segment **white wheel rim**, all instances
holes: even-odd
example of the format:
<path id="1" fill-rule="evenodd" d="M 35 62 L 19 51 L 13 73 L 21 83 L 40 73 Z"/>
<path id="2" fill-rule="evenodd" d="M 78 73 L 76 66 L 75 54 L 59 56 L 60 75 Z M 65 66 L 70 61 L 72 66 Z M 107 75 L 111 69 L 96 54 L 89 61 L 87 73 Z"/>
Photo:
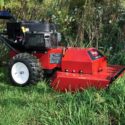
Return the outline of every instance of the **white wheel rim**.
<path id="1" fill-rule="evenodd" d="M 19 62 L 15 63 L 12 67 L 11 72 L 13 80 L 18 84 L 22 85 L 26 83 L 28 81 L 29 77 L 29 72 L 28 68 L 25 64 L 21 62 Z"/>

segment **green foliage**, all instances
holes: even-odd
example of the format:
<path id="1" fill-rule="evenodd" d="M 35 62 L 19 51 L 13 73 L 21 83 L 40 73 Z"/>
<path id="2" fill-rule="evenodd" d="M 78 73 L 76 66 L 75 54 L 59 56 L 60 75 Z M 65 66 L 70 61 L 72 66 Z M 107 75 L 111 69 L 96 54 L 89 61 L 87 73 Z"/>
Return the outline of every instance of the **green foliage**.
<path id="1" fill-rule="evenodd" d="M 119 52 L 112 54 L 109 55 L 109 63 L 112 64 L 120 64 L 118 65 L 122 64 L 120 65 L 125 65 L 125 51 L 119 51 Z"/>
<path id="2" fill-rule="evenodd" d="M 1 65 L 7 62 L 9 58 L 9 48 L 5 45 L 3 40 L 0 38 L 0 51 L 1 49 L 0 54 L 0 65 Z"/>
<path id="3" fill-rule="evenodd" d="M 3 6 L 4 6 L 4 0 L 0 0 L 0 5 Z"/>
<path id="4" fill-rule="evenodd" d="M 116 32 L 120 30 L 117 24 L 118 24 L 117 19 L 118 21 L 119 16 L 121 13 L 122 8 L 121 3 L 121 1 L 119 0 L 112 1 L 112 0 L 101 1 L 97 0 L 78 0 L 80 1 L 75 0 L 71 1 L 73 0 L 64 1 L 66 0 L 54 0 L 53 2 L 52 0 L 52 5 L 50 9 L 53 21 L 59 24 L 60 25 L 60 29 L 64 36 L 64 41 L 69 45 L 79 46 L 89 44 L 89 46 L 94 46 L 98 48 L 98 47 L 102 46 L 106 48 L 107 41 L 111 45 L 115 44 L 116 42 L 121 40 L 121 37 L 123 38 L 124 36 L 119 36 L 119 33 L 117 36 Z M 106 31 L 107 29 L 108 31 L 108 32 Z"/>
<path id="5" fill-rule="evenodd" d="M 83 0 L 34 0 L 26 0 L 25 2 L 22 0 L 5 0 L 6 9 L 7 8 L 11 8 L 12 11 L 19 20 L 43 20 L 52 21 L 56 23 L 60 26 L 59 29 L 60 31 L 63 35 L 63 41 L 65 45 L 74 46 L 84 46 L 88 44 L 89 46 L 93 46 L 99 48 L 100 46 L 107 47 L 108 43 L 113 47 L 116 42 L 117 41 L 121 41 L 121 38 L 125 37 L 125 36 L 120 35 L 116 35 L 117 30 L 115 30 L 119 28 L 117 24 L 118 23 L 117 21 L 122 9 L 123 8 L 121 4 L 124 1 L 122 0 Z"/>
<path id="6" fill-rule="evenodd" d="M 111 85 L 109 89 L 105 90 L 99 90 L 101 91 L 94 89 L 84 90 L 83 92 L 73 93 L 74 94 L 68 93 L 58 93 L 53 90 L 44 82 L 39 83 L 37 86 L 31 86 L 23 88 L 12 86 L 7 82 L 7 78 L 5 74 L 6 69 L 0 69 L 0 96 L 0 124 L 3 125 L 78 125 L 109 125 L 124 125 L 125 123 L 125 119 L 124 121 L 125 115 L 125 88 L 124 81 L 125 83 L 125 78 L 119 79 Z"/>

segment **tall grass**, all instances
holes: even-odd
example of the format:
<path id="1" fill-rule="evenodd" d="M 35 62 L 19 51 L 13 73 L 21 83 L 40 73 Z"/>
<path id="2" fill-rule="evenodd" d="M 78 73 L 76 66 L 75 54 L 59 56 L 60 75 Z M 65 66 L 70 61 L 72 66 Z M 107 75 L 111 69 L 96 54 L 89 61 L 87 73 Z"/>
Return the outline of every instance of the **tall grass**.
<path id="1" fill-rule="evenodd" d="M 7 77 L 3 71 L 5 69 L 1 69 L 0 78 L 0 125 L 124 125 L 125 123 L 125 88 L 125 78 L 119 79 L 115 82 L 116 83 L 111 84 L 110 88 L 106 90 L 97 90 L 93 88 L 85 91 L 72 94 L 70 93 L 58 93 L 53 90 L 48 86 L 46 82 L 41 82 L 39 83 L 35 86 L 30 86 L 22 88 L 12 86 L 6 81 Z"/>

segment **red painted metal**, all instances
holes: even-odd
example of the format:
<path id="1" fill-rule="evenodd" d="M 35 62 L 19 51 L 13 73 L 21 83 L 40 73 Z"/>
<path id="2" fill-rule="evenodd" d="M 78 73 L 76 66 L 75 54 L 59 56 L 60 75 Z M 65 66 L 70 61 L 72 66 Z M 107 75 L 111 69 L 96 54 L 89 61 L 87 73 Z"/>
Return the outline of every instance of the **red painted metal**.
<path id="1" fill-rule="evenodd" d="M 38 58 L 42 68 L 44 69 L 48 69 L 51 70 L 56 68 L 60 68 L 61 67 L 61 63 L 56 64 L 58 63 L 50 63 L 50 54 L 62 54 L 63 53 L 63 49 L 61 46 L 60 48 L 56 48 L 48 49 L 48 50 L 44 52 L 40 52 L 34 53 L 36 52 L 32 53 L 32 54 Z M 17 54 L 16 52 L 15 54 L 15 52 L 11 50 L 9 54 L 10 55 L 10 59 L 11 58 Z"/>
<path id="2" fill-rule="evenodd" d="M 52 88 L 53 88 L 57 91 L 64 92 L 69 91 L 73 92 L 74 91 L 78 91 L 92 87 L 94 87 L 98 89 L 107 88 L 110 84 L 112 81 L 112 80 L 122 68 L 125 68 L 122 66 L 123 67 L 119 66 L 110 66 L 108 67 L 107 67 L 105 71 L 100 72 L 97 74 L 84 74 L 76 73 L 60 72 L 56 72 L 53 77 L 51 83 Z M 120 73 L 123 74 L 123 73 L 124 72 Z"/>
<path id="3" fill-rule="evenodd" d="M 11 50 L 10 52 L 9 50 L 9 57 L 12 58 L 17 54 L 15 51 Z"/>
<path id="4" fill-rule="evenodd" d="M 61 63 L 55 64 L 57 63 L 50 63 L 50 54 L 62 54 L 63 50 L 63 48 L 55 48 L 51 49 L 48 49 L 46 52 L 42 53 L 34 53 L 33 55 L 37 57 L 38 58 L 43 69 L 47 69 L 51 70 L 56 68 L 60 68 L 61 67 Z"/>
<path id="5" fill-rule="evenodd" d="M 110 84 L 115 79 L 119 76 L 123 75 L 125 71 L 124 72 L 125 67 L 123 66 L 108 66 L 106 57 L 101 54 L 100 53 L 99 51 L 94 48 L 68 48 L 64 49 L 60 47 L 61 48 L 57 48 L 49 49 L 48 50 L 44 52 L 34 53 L 32 54 L 35 56 L 39 59 L 41 66 L 43 69 L 47 69 L 52 70 L 56 68 L 60 69 L 60 71 L 57 71 L 53 76 L 51 80 L 51 86 L 57 91 L 65 92 L 66 91 L 79 91 L 90 87 L 94 87 L 98 89 L 105 88 L 107 88 Z M 62 54 L 62 56 L 61 63 L 51 63 L 50 55 L 52 54 Z M 17 54 L 11 50 L 10 55 L 11 58 Z"/>
<path id="6" fill-rule="evenodd" d="M 61 67 L 63 72 L 67 71 L 66 70 L 71 73 L 73 72 L 77 73 L 82 72 L 85 74 L 95 74 L 102 70 L 104 70 L 107 65 L 107 60 L 105 56 L 102 56 L 102 57 L 95 60 L 92 60 L 92 59 L 89 54 L 88 52 L 91 51 L 99 52 L 96 49 L 92 48 L 85 49 L 81 48 L 68 48 L 65 53 L 64 57 L 62 59 L 62 63 Z"/>
<path id="7" fill-rule="evenodd" d="M 57 73 L 52 77 L 51 84 L 52 88 L 56 89 L 55 90 L 64 92 L 67 91 L 77 91 L 85 89 L 90 87 L 94 87 L 98 89 L 105 88 L 107 88 L 111 82 L 119 76 L 124 72 L 124 66 L 107 66 L 107 61 L 106 57 L 101 55 L 96 49 L 92 48 L 87 49 L 79 48 L 68 48 L 65 53 L 64 58 L 63 56 L 62 61 L 61 68 L 62 66 L 62 71 L 55 72 Z"/>

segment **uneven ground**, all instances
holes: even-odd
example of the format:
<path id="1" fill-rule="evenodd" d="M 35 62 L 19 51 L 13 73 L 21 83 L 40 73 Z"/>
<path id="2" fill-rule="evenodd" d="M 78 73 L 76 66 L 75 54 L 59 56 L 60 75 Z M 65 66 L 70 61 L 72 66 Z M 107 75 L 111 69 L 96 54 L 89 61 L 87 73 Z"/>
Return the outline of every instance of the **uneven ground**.
<path id="1" fill-rule="evenodd" d="M 65 93 L 67 94 L 58 93 L 54 91 L 44 82 L 39 83 L 36 85 L 23 88 L 15 87 L 8 83 L 6 79 L 7 79 L 7 76 L 5 76 L 4 69 L 0 69 L 0 125 L 109 125 L 125 125 L 125 78 L 119 80 L 111 85 L 110 89 L 98 91 L 94 89 L 87 90 L 83 92 L 75 93 L 77 94 Z"/>

